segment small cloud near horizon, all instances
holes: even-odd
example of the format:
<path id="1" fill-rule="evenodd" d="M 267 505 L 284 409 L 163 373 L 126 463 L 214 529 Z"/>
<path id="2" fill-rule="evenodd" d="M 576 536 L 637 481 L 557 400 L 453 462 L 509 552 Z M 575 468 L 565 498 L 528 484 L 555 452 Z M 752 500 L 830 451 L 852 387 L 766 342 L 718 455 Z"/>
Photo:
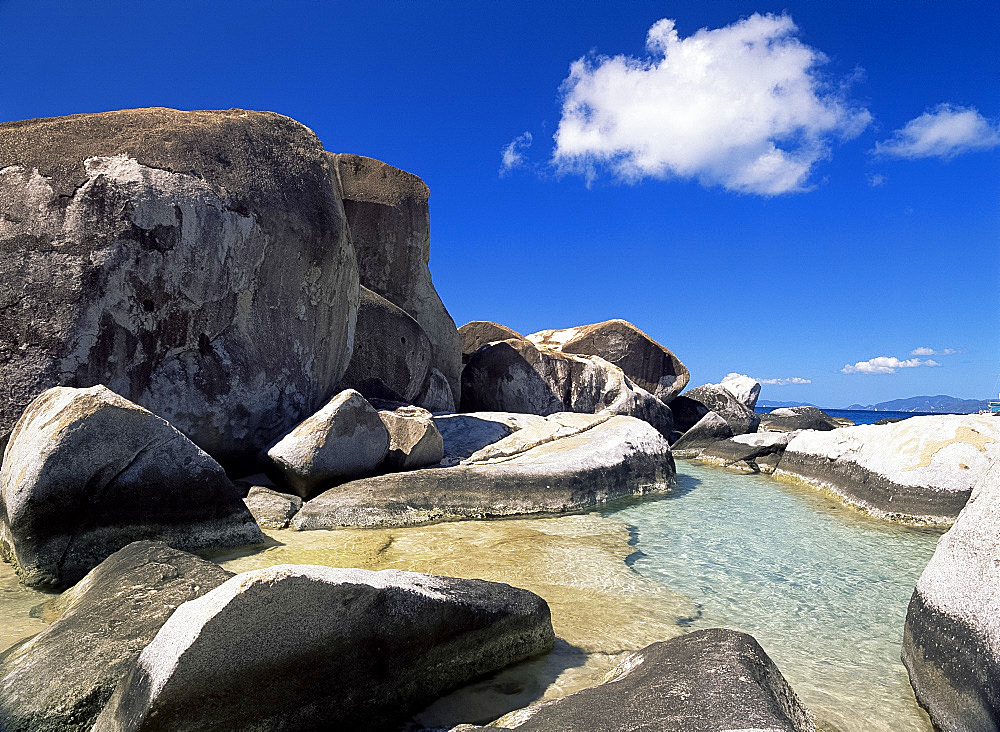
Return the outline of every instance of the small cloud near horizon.
<path id="1" fill-rule="evenodd" d="M 885 184 L 887 177 L 882 174 L 876 173 L 869 176 L 868 179 L 869 185 L 872 187 L 879 187 Z"/>
<path id="2" fill-rule="evenodd" d="M 959 353 L 957 349 L 948 348 L 940 350 L 936 350 L 928 347 L 918 347 L 909 352 L 909 356 L 944 356 Z"/>
<path id="3" fill-rule="evenodd" d="M 1000 126 L 987 120 L 974 108 L 967 108 L 941 104 L 932 111 L 926 112 L 892 133 L 891 137 L 876 144 L 872 152 L 877 155 L 911 159 L 935 157 L 948 160 L 962 153 L 988 150 L 1000 146 Z"/>
<path id="4" fill-rule="evenodd" d="M 801 42 L 798 28 L 789 15 L 755 14 L 718 29 L 704 28 L 681 38 L 672 19 L 659 19 L 647 32 L 645 57 L 589 55 L 574 61 L 562 86 L 562 114 L 556 133 L 552 161 L 558 173 L 578 173 L 592 182 L 602 170 L 621 182 L 636 183 L 646 179 L 691 179 L 706 187 L 768 197 L 811 190 L 810 177 L 816 164 L 830 157 L 834 143 L 856 138 L 872 121 L 868 110 L 847 100 L 845 89 L 856 75 L 835 85 L 822 78 L 817 69 L 829 61 L 824 53 Z"/>
<path id="5" fill-rule="evenodd" d="M 931 359 L 922 360 L 918 358 L 902 360 L 895 357 L 880 356 L 867 360 L 845 365 L 840 372 L 847 374 L 857 373 L 874 374 L 888 374 L 895 373 L 898 369 L 913 368 L 925 366 L 930 367 L 936 367 L 942 365 Z"/>
<path id="6" fill-rule="evenodd" d="M 501 164 L 499 170 L 500 177 L 504 177 L 514 169 L 523 166 L 525 162 L 524 152 L 530 147 L 533 141 L 533 137 L 531 133 L 527 131 L 513 140 L 501 150 Z"/>
<path id="7" fill-rule="evenodd" d="M 762 385 L 778 385 L 801 384 L 810 384 L 812 380 L 799 377 L 777 378 L 763 379 L 752 377 L 732 371 L 723 378 L 722 383 L 740 378 L 750 378 L 756 381 Z"/>

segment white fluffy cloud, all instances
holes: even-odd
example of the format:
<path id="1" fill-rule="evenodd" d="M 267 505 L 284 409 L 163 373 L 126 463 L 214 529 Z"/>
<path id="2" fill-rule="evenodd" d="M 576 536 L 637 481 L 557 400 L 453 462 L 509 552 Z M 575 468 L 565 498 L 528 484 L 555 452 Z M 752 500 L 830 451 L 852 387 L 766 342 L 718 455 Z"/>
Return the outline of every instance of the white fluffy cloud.
<path id="1" fill-rule="evenodd" d="M 720 29 L 703 29 L 681 39 L 671 19 L 660 19 L 648 30 L 646 58 L 591 56 L 574 61 L 562 88 L 564 95 L 561 119 L 556 133 L 553 161 L 559 171 L 581 173 L 592 179 L 603 168 L 625 181 L 678 177 L 734 191 L 768 196 L 807 190 L 814 164 L 829 156 L 833 140 L 857 137 L 872 119 L 867 110 L 849 104 L 840 90 L 825 86 L 815 72 L 827 57 L 797 39 L 797 28 L 789 15 L 753 15 Z"/>
<path id="2" fill-rule="evenodd" d="M 812 380 L 799 377 L 759 379 L 735 372 L 731 372 L 722 379 L 722 383 L 742 378 L 750 378 L 763 385 L 778 385 L 801 384 L 809 384 Z"/>
<path id="3" fill-rule="evenodd" d="M 845 374 L 857 373 L 876 374 L 889 374 L 894 373 L 899 369 L 920 367 L 922 366 L 935 367 L 941 364 L 931 359 L 922 360 L 918 358 L 903 360 L 893 357 L 881 356 L 867 360 L 845 365 L 841 370 Z"/>
<path id="4" fill-rule="evenodd" d="M 889 139 L 876 143 L 875 150 L 877 154 L 910 159 L 934 157 L 948 159 L 965 152 L 990 149 L 1000 146 L 1000 129 L 982 116 L 973 108 L 954 107 L 947 104 L 941 104 L 936 109 L 925 113 L 910 121 L 902 128 L 895 131 Z"/>
<path id="5" fill-rule="evenodd" d="M 912 350 L 909 355 L 914 356 L 930 356 L 939 355 L 937 356 L 952 355 L 958 353 L 958 350 L 949 348 L 943 349 L 939 351 L 928 347 L 919 347 Z"/>
<path id="6" fill-rule="evenodd" d="M 531 146 L 533 139 L 533 135 L 527 131 L 513 140 L 501 150 L 501 163 L 499 171 L 500 176 L 503 177 L 512 170 L 524 164 L 524 152 Z"/>

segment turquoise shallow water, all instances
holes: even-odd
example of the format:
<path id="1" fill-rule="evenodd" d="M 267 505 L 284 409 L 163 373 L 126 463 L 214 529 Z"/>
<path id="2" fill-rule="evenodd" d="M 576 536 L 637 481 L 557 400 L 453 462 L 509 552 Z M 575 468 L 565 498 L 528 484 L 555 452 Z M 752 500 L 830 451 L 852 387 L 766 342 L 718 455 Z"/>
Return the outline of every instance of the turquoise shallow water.
<path id="1" fill-rule="evenodd" d="M 753 634 L 779 667 L 803 701 L 827 727 L 844 730 L 931 730 L 930 722 L 914 700 L 899 654 L 906 607 L 916 581 L 931 556 L 941 530 L 900 526 L 865 517 L 808 488 L 786 484 L 765 476 L 733 474 L 719 469 L 678 460 L 678 493 L 673 497 L 637 503 L 603 512 L 604 516 L 630 524 L 637 552 L 629 560 L 634 570 L 693 600 L 698 610 L 680 622 L 691 630 L 716 626 L 732 627 Z"/>

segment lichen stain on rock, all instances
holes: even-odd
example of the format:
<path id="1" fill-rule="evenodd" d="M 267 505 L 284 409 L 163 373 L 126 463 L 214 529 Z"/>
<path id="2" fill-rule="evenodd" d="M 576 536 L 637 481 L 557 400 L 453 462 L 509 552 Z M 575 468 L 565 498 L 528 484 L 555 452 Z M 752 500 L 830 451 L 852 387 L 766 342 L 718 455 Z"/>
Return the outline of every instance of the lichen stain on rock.
<path id="1" fill-rule="evenodd" d="M 955 437 L 950 440 L 931 441 L 926 443 L 921 450 L 918 463 L 901 469 L 905 471 L 909 471 L 930 466 L 935 455 L 943 449 L 954 444 L 966 444 L 975 448 L 981 453 L 985 454 L 987 446 L 997 441 L 970 427 L 962 425 L 957 427 Z M 900 453 L 905 453 L 920 443 L 916 438 L 901 447 Z M 968 465 L 959 466 L 968 469 Z"/>

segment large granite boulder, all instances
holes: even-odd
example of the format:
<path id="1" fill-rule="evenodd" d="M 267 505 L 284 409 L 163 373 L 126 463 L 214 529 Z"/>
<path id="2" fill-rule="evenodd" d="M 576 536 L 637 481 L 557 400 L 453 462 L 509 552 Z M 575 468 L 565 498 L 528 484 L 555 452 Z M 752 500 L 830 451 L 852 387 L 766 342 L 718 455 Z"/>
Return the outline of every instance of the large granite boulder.
<path id="1" fill-rule="evenodd" d="M 712 443 L 703 447 L 697 456 L 699 461 L 722 466 L 742 472 L 772 474 L 780 462 L 788 443 L 795 433 L 785 432 L 761 432 L 740 435 Z"/>
<path id="2" fill-rule="evenodd" d="M 684 432 L 685 433 L 670 446 L 675 457 L 690 458 L 699 456 L 702 451 L 718 442 L 733 437 L 733 431 L 728 422 L 713 411 L 709 411 L 693 426 Z"/>
<path id="3" fill-rule="evenodd" d="M 903 634 L 902 658 L 918 701 L 926 708 L 937 728 L 944 730 L 1000 730 L 1000 614 L 996 609 L 1000 593 L 1000 445 L 990 445 L 991 465 L 981 473 L 970 499 L 950 530 L 939 539 L 933 556 L 919 579 L 909 604 Z"/>
<path id="4" fill-rule="evenodd" d="M 432 355 L 431 342 L 419 324 L 406 312 L 372 291 L 362 286 L 360 297 L 352 359 L 341 383 L 342 388 L 353 388 L 369 399 L 392 399 L 411 403 L 426 390 L 430 374 Z"/>
<path id="5" fill-rule="evenodd" d="M 526 514 L 574 511 L 623 497 L 668 491 L 673 485 L 674 464 L 666 439 L 648 424 L 632 417 L 570 414 L 549 416 L 546 430 L 519 430 L 484 448 L 453 467 L 435 467 L 353 481 L 327 491 L 306 503 L 291 524 L 299 530 L 335 528 L 341 526 L 405 526 L 445 519 L 499 517 Z"/>
<path id="6" fill-rule="evenodd" d="M 238 492 L 219 464 L 164 420 L 100 385 L 86 389 L 56 387 L 46 391 L 31 403 L 14 428 L 0 472 L 0 549 L 27 585 L 60 588 L 75 582 L 115 551 L 138 539 L 159 539 L 183 550 L 218 546 L 229 547 L 260 543 L 264 538 Z"/>
<path id="7" fill-rule="evenodd" d="M 31 399 L 55 385 L 86 387 L 101 384 L 165 418 L 226 466 L 250 464 L 258 450 L 326 402 L 348 365 L 358 297 L 358 267 L 328 158 L 313 132 L 279 114 L 238 110 L 192 112 L 154 108 L 0 123 L 0 383 L 5 385 L 0 405 L 0 444 Z"/>
<path id="8" fill-rule="evenodd" d="M 751 635 L 727 629 L 711 628 L 650 645 L 630 655 L 609 673 L 604 683 L 561 698 L 515 711 L 493 723 L 489 728 L 516 729 L 525 732 L 548 732 L 552 730 L 586 730 L 590 732 L 619 732 L 623 730 L 644 730 L 668 732 L 739 730 L 803 732 L 815 730 L 814 718 L 799 700 L 777 667 Z"/>
<path id="9" fill-rule="evenodd" d="M 461 375 L 461 348 L 456 326 L 433 286 L 429 269 L 429 188 L 417 176 L 371 158 L 350 154 L 331 154 L 330 158 L 337 171 L 338 183 L 357 256 L 361 284 L 404 310 L 416 320 L 427 334 L 433 346 L 432 366 L 444 375 L 452 388 L 455 404 L 460 403 Z"/>
<path id="10" fill-rule="evenodd" d="M 536 345 L 565 353 L 599 356 L 619 367 L 632 381 L 667 404 L 687 386 L 690 377 L 688 370 L 673 353 L 632 324 L 624 320 L 615 319 L 599 323 L 558 330 L 543 330 L 526 337 Z"/>
<path id="11" fill-rule="evenodd" d="M 337 395 L 319 411 L 302 422 L 260 456 L 267 474 L 276 484 L 305 499 L 311 498 L 332 484 L 373 473 L 388 455 L 390 436 L 378 412 L 360 393 L 352 389 L 347 389 Z"/>
<path id="12" fill-rule="evenodd" d="M 490 321 L 472 321 L 460 327 L 458 331 L 460 337 L 463 365 L 467 363 L 471 356 L 483 346 L 493 342 L 508 340 L 524 340 L 524 336 L 506 326 Z"/>
<path id="13" fill-rule="evenodd" d="M 830 431 L 841 426 L 833 417 L 818 408 L 810 406 L 801 406 L 775 409 L 767 414 L 761 416 L 760 429 L 764 431 L 790 432 L 805 429 L 824 431 Z"/>
<path id="14" fill-rule="evenodd" d="M 731 373 L 722 380 L 719 385 L 728 391 L 741 403 L 751 410 L 754 410 L 761 390 L 761 384 L 750 376 L 735 373 Z"/>
<path id="15" fill-rule="evenodd" d="M 386 468 L 392 470 L 409 470 L 435 464 L 441 461 L 444 455 L 444 440 L 430 412 L 421 408 L 412 406 L 402 406 L 389 410 L 379 410 L 379 415 L 389 433 L 389 448 L 385 463 Z"/>
<path id="16" fill-rule="evenodd" d="M 413 713 L 450 689 L 552 648 L 554 638 L 547 603 L 532 592 L 489 581 L 445 578 L 395 570 L 377 572 L 303 565 L 280 565 L 236 576 L 209 593 L 178 608 L 138 658 L 94 726 L 95 732 L 114 730 L 269 730 L 394 730 Z"/>
<path id="17" fill-rule="evenodd" d="M 759 426 L 760 418 L 754 411 L 732 393 L 724 384 L 705 384 L 688 391 L 673 400 L 671 404 L 678 429 L 685 430 L 691 427 L 709 411 L 713 411 L 725 420 L 730 427 L 734 435 L 756 432 Z"/>
<path id="18" fill-rule="evenodd" d="M 790 441 L 775 474 L 795 477 L 833 492 L 845 501 L 880 517 L 928 523 L 951 523 L 967 501 L 974 485 L 987 466 L 986 448 L 1000 439 L 1000 420 L 987 415 L 936 415 L 910 418 L 902 422 L 885 425 L 862 425 L 827 431 L 801 431 Z"/>
<path id="19" fill-rule="evenodd" d="M 129 667 L 179 605 L 200 596 L 225 582 L 232 575 L 217 565 L 158 542 L 134 542 L 111 555 L 53 603 L 59 617 L 42 632 L 13 646 L 0 657 L 0 728 L 9 732 L 64 732 L 89 730 Z"/>
<path id="20" fill-rule="evenodd" d="M 286 529 L 294 516 L 304 503 L 299 496 L 279 492 L 266 486 L 254 485 L 250 489 L 243 501 L 260 527 L 278 529 Z"/>
<path id="21" fill-rule="evenodd" d="M 463 388 L 462 412 L 490 411 L 530 413 L 543 416 L 565 411 L 594 414 L 602 411 L 644 419 L 666 435 L 672 431 L 674 423 L 670 408 L 658 398 L 630 380 L 620 368 L 598 356 L 565 354 L 548 348 L 538 347 L 529 341 L 509 339 L 484 345 L 471 356 L 462 374 Z"/>

